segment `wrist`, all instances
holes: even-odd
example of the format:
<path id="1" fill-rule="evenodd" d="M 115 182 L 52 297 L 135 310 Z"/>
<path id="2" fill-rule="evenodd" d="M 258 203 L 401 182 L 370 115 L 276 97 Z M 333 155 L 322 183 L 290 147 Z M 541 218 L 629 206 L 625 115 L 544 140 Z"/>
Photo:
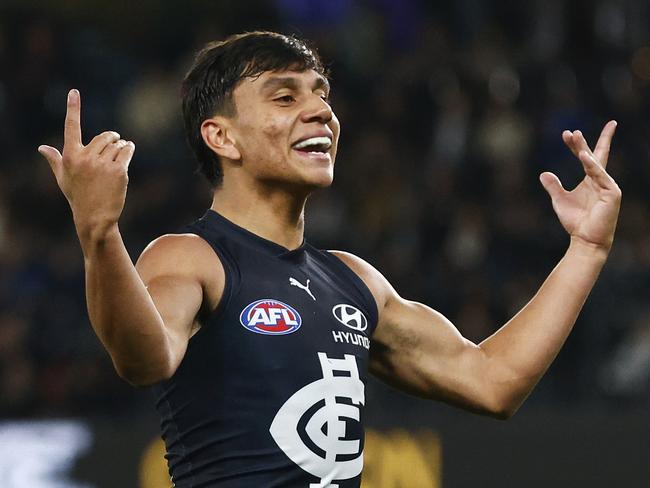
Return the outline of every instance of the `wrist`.
<path id="1" fill-rule="evenodd" d="M 571 236 L 569 248 L 567 253 L 575 255 L 602 263 L 603 264 L 607 260 L 611 247 L 611 242 L 609 245 L 597 244 L 588 241 L 576 236 Z"/>
<path id="2" fill-rule="evenodd" d="M 118 223 L 114 221 L 102 219 L 79 219 L 75 216 L 74 221 L 79 240 L 84 254 L 86 256 L 96 250 L 102 248 L 107 241 L 115 237 L 119 236 L 119 230 Z"/>

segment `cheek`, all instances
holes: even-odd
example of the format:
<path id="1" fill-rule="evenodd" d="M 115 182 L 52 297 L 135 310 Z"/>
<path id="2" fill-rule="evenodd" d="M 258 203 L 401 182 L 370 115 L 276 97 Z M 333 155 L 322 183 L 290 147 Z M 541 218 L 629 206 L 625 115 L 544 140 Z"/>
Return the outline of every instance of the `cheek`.
<path id="1" fill-rule="evenodd" d="M 288 139 L 286 126 L 276 117 L 265 117 L 250 121 L 242 127 L 242 141 L 246 142 L 241 146 L 244 159 L 255 163 L 256 171 L 264 173 L 269 171 L 274 174 L 281 169 L 287 167 L 287 144 Z"/>
<path id="2" fill-rule="evenodd" d="M 271 142 L 275 146 L 283 142 L 283 136 L 286 131 L 285 126 L 282 120 L 278 120 L 277 117 L 269 117 L 264 119 L 261 126 L 261 131 L 265 140 Z"/>
<path id="3" fill-rule="evenodd" d="M 336 139 L 337 143 L 340 136 L 340 123 L 338 119 L 334 113 L 332 119 L 328 125 L 334 135 L 335 141 Z"/>
<path id="4" fill-rule="evenodd" d="M 255 145 L 264 147 L 267 151 L 275 148 L 284 143 L 284 124 L 275 117 L 261 115 L 254 120 L 247 121 L 244 125 L 244 135 L 249 142 Z"/>
<path id="5" fill-rule="evenodd" d="M 286 166 L 287 162 L 287 155 L 289 140 L 289 125 L 286 120 L 277 117 L 277 116 L 265 118 L 258 130 L 257 155 L 258 161 L 263 161 L 277 168 Z"/>

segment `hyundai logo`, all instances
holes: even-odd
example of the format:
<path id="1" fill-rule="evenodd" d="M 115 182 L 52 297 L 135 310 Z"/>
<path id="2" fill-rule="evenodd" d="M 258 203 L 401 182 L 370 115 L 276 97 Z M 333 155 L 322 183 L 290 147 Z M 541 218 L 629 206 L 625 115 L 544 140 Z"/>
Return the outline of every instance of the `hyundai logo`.
<path id="1" fill-rule="evenodd" d="M 364 331 L 367 329 L 368 323 L 366 318 L 362 312 L 354 306 L 346 304 L 338 304 L 333 307 L 332 312 L 336 319 L 341 323 L 347 327 L 359 331 Z"/>

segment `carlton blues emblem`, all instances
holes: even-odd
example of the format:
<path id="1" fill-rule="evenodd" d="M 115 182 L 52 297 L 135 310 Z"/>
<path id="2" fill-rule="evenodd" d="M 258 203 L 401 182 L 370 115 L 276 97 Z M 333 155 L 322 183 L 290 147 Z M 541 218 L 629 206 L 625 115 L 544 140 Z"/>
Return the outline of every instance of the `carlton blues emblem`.
<path id="1" fill-rule="evenodd" d="M 323 351 L 317 353 L 323 377 L 308 384 L 296 392 L 284 403 L 275 416 L 269 430 L 278 447 L 296 464 L 313 476 L 320 478 L 318 483 L 308 484 L 309 488 L 334 488 L 340 486 L 333 480 L 344 480 L 353 478 L 361 474 L 363 467 L 362 437 L 356 436 L 349 429 L 354 423 L 361 424 L 361 410 L 365 402 L 365 387 L 360 378 L 355 355 L 346 354 L 341 358 L 328 357 Z"/>

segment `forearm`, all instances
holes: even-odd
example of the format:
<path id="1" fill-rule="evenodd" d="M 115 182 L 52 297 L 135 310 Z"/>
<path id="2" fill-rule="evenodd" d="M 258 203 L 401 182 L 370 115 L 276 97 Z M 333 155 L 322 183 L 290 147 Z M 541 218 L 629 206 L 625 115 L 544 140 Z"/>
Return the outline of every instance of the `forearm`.
<path id="1" fill-rule="evenodd" d="M 146 382 L 147 378 L 157 377 L 167 368 L 170 356 L 168 340 L 163 321 L 154 303 L 128 255 L 116 224 L 107 227 L 100 232 L 82 230 L 79 234 L 84 257 L 86 278 L 86 297 L 89 316 L 94 330 L 108 351 L 119 374 L 130 382 Z"/>
<path id="2" fill-rule="evenodd" d="M 495 389 L 498 397 L 508 410 L 514 411 L 522 403 L 553 361 L 570 333 L 581 310 L 605 262 L 607 254 L 605 250 L 591 246 L 573 239 L 565 255 L 548 277 L 531 301 L 507 323 L 494 334 L 479 345 L 486 357 L 488 367 L 486 376 L 492 383 L 491 387 Z"/>

